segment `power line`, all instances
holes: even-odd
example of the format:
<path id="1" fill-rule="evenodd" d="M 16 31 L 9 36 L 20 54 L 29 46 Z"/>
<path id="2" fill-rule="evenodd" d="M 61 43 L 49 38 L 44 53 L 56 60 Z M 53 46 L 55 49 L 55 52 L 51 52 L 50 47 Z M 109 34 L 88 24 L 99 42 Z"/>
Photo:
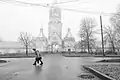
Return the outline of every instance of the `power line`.
<path id="1" fill-rule="evenodd" d="M 115 14 L 116 13 L 109 13 L 99 12 L 89 11 L 85 11 L 73 9 L 63 8 L 61 8 L 61 9 L 69 11 L 78 12 L 82 13 L 95 14 L 101 15 L 108 16 Z"/>
<path id="2" fill-rule="evenodd" d="M 19 1 L 13 0 L 0 0 L 1 1 L 7 3 L 12 3 L 25 5 L 36 6 L 48 8 L 54 8 L 56 7 L 49 5 L 51 4 L 43 4 L 31 3 Z M 107 16 L 111 16 L 112 15 L 116 13 L 105 13 L 101 12 L 89 11 L 84 11 L 75 9 L 61 8 L 60 9 L 68 11 L 77 12 L 91 14 L 95 14 Z M 61 3 L 59 4 L 72 2 L 74 1 L 68 1 L 66 2 L 59 2 Z M 80 0 L 75 0 L 74 2 L 77 1 L 78 1 Z M 60 3 L 58 3 L 54 4 L 56 5 Z"/>
<path id="3" fill-rule="evenodd" d="M 31 3 L 19 1 L 13 0 L 0 0 L 2 2 L 15 4 L 20 4 L 25 5 L 36 6 L 47 7 L 49 5 L 47 4 L 43 4 Z"/>
<path id="4" fill-rule="evenodd" d="M 81 0 L 72 0 L 70 1 L 61 2 L 57 3 L 53 3 L 53 6 L 55 4 L 56 5 L 68 3 L 72 3 L 70 2 L 74 3 L 72 2 L 77 2 Z"/>
<path id="5" fill-rule="evenodd" d="M 79 1 L 80 0 L 75 0 L 63 2 L 55 3 L 49 4 L 45 3 L 47 4 L 40 4 L 42 3 L 39 4 L 35 3 L 31 3 L 19 1 L 13 0 L 0 0 L 0 1 L 8 3 L 14 3 L 18 4 L 16 3 L 28 5 L 35 6 L 48 7 L 51 5 L 57 5 L 66 3 L 75 2 Z"/>

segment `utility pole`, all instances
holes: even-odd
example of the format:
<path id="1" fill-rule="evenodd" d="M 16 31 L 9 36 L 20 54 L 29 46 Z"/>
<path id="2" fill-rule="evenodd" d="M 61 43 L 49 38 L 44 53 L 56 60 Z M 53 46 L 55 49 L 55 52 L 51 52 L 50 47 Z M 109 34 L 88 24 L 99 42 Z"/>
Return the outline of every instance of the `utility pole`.
<path id="1" fill-rule="evenodd" d="M 102 16 L 100 14 L 100 20 L 101 30 L 101 34 L 102 44 L 102 48 L 103 56 L 105 56 L 104 51 L 104 42 L 103 37 L 103 33 L 102 20 Z"/>

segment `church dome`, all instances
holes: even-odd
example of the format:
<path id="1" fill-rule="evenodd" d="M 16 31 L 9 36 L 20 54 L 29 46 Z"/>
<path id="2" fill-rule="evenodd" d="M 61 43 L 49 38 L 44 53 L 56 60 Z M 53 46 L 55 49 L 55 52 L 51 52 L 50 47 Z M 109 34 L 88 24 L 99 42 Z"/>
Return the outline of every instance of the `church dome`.
<path id="1" fill-rule="evenodd" d="M 40 32 L 38 36 L 36 37 L 36 41 L 45 41 L 46 43 L 47 39 L 44 34 L 43 32 L 43 28 L 40 28 Z"/>
<path id="2" fill-rule="evenodd" d="M 70 28 L 68 28 L 68 32 L 67 33 L 65 38 L 64 36 L 64 41 L 75 41 L 75 38 L 72 36 Z"/>

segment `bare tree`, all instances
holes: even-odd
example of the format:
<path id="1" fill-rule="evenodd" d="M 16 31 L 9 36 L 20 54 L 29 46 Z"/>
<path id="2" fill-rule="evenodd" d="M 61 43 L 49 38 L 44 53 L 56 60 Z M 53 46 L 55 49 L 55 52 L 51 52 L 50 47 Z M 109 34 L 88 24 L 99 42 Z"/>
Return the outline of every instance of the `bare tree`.
<path id="1" fill-rule="evenodd" d="M 120 45 L 120 5 L 118 5 L 118 8 L 116 13 L 112 15 L 110 19 L 111 23 L 115 30 L 117 42 L 116 46 L 118 51 L 119 51 Z"/>
<path id="2" fill-rule="evenodd" d="M 26 50 L 26 54 L 28 57 L 28 50 L 30 47 L 32 43 L 32 36 L 26 32 L 20 32 L 20 34 L 19 38 L 18 38 L 21 43 L 23 44 Z"/>
<path id="3" fill-rule="evenodd" d="M 81 40 L 79 43 L 80 46 L 78 47 L 80 47 L 82 52 L 86 52 L 87 47 L 87 43 L 86 40 Z"/>
<path id="4" fill-rule="evenodd" d="M 105 45 L 107 42 L 111 44 L 108 46 L 112 48 L 111 52 L 112 51 L 114 54 L 115 52 L 115 46 L 117 43 L 117 39 L 116 35 L 117 35 L 116 31 L 114 30 L 115 29 L 109 26 L 105 27 L 104 28 L 104 39 Z"/>
<path id="5" fill-rule="evenodd" d="M 83 18 L 81 21 L 79 33 L 79 36 L 83 42 L 84 39 L 84 42 L 88 43 L 85 45 L 87 45 L 88 53 L 90 53 L 90 46 L 92 42 L 90 41 L 94 41 L 94 36 L 93 36 L 95 32 L 94 29 L 96 27 L 96 23 L 94 19 L 90 18 L 86 17 L 88 18 Z"/>
<path id="6" fill-rule="evenodd" d="M 90 48 L 90 52 L 93 52 L 93 48 L 95 51 L 96 45 L 96 38 L 92 38 L 89 40 Z"/>
<path id="7" fill-rule="evenodd" d="M 119 4 L 118 9 L 116 13 L 112 15 L 110 19 L 111 23 L 114 27 L 118 34 L 119 33 L 120 35 L 120 6 Z"/>

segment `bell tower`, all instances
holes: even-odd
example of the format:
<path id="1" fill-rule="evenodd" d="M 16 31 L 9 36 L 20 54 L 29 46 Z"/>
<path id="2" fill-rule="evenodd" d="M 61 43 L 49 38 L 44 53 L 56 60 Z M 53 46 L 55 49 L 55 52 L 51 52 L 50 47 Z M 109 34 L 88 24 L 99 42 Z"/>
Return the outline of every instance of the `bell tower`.
<path id="1" fill-rule="evenodd" d="M 62 35 L 62 29 L 61 16 L 61 9 L 58 7 L 53 5 L 52 9 L 51 7 L 49 13 L 49 20 L 48 27 L 49 25 L 48 31 L 49 29 L 48 33 L 49 31 L 48 38 L 50 38 L 50 37 L 53 33 L 57 33 L 61 39 Z"/>
<path id="2" fill-rule="evenodd" d="M 49 11 L 49 17 L 48 30 L 48 43 L 50 47 L 51 45 L 50 50 L 55 51 L 60 51 L 62 44 L 62 29 L 61 16 L 61 10 L 58 6 L 54 5 L 54 2 L 53 4 Z M 56 1 L 55 4 L 57 3 Z"/>

